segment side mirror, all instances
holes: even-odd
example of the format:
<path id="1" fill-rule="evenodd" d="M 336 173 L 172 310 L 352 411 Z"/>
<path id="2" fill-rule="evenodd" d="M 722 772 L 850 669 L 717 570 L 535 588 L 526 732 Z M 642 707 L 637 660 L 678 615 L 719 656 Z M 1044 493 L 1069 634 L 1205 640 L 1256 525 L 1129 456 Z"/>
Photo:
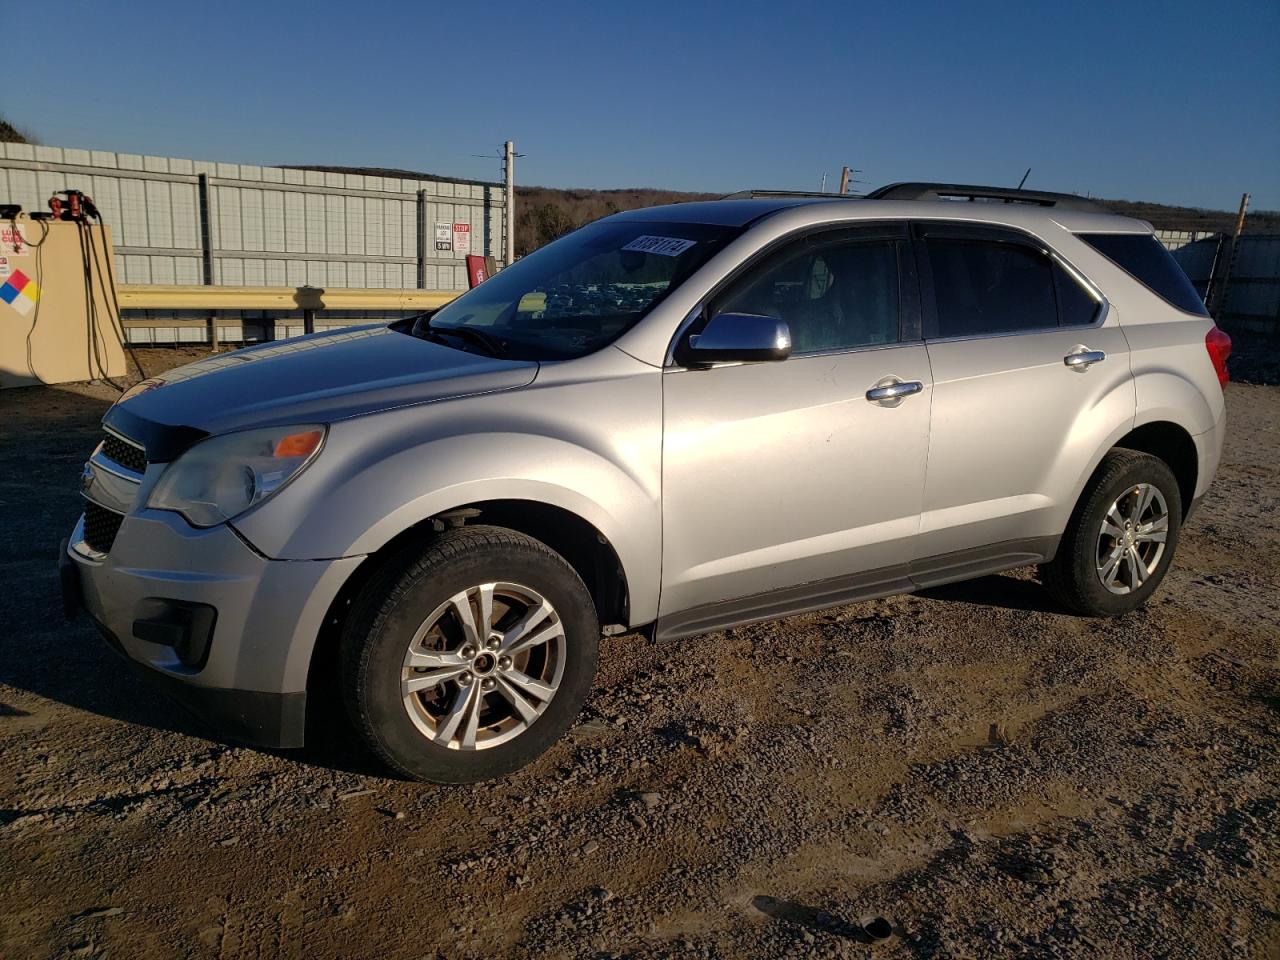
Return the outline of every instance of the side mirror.
<path id="1" fill-rule="evenodd" d="M 718 363 L 786 360 L 791 353 L 792 345 L 790 332 L 787 323 L 779 318 L 747 313 L 721 313 L 710 319 L 700 333 L 688 336 L 676 359 L 685 366 L 700 366 Z"/>

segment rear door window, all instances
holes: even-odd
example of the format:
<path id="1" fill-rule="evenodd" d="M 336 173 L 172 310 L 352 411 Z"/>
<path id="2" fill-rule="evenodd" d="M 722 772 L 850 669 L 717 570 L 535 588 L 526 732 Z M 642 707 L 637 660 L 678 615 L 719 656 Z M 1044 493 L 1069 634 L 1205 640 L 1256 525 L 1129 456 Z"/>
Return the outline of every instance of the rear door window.
<path id="1" fill-rule="evenodd" d="M 1152 234 L 1079 234 L 1078 236 L 1167 302 L 1183 311 L 1200 316 L 1209 316 L 1204 303 L 1181 267 L 1164 246 Z"/>
<path id="2" fill-rule="evenodd" d="M 963 238 L 925 237 L 924 244 L 934 291 L 935 316 L 926 328 L 926 337 L 937 339 L 1010 333 L 1056 327 L 1059 323 L 1052 263 L 1046 255 L 1023 244 Z"/>

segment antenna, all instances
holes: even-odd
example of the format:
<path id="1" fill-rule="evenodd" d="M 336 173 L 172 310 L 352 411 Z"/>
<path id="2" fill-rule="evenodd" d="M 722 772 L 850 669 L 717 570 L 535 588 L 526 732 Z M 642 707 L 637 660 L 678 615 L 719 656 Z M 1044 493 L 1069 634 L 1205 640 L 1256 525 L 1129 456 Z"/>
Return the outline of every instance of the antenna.
<path id="1" fill-rule="evenodd" d="M 1032 168 L 1028 167 L 1017 187 L 1018 190 L 1022 189 L 1029 176 Z"/>

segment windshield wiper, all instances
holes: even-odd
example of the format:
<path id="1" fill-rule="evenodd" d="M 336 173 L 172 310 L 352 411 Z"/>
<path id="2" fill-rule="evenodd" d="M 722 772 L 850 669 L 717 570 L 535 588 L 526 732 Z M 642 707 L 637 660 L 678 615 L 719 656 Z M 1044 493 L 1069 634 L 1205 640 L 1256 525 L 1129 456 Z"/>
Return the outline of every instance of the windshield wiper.
<path id="1" fill-rule="evenodd" d="M 421 333 L 433 336 L 433 338 L 448 337 L 454 337 L 479 347 L 489 355 L 495 357 L 503 357 L 507 349 L 507 342 L 498 337 L 475 328 L 463 325 L 455 326 L 444 325 L 436 326 L 429 322 L 423 327 L 419 328 Z"/>

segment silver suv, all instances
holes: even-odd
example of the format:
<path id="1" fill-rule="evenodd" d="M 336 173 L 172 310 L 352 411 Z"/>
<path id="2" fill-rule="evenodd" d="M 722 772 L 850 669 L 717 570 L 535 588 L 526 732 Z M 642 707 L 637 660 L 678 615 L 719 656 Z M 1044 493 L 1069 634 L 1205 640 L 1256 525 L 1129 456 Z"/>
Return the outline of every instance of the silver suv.
<path id="1" fill-rule="evenodd" d="M 231 738 L 282 748 L 302 745 L 308 714 L 330 713 L 339 694 L 366 743 L 397 773 L 427 781 L 462 782 L 503 775 L 539 756 L 568 728 L 590 692 L 601 636 L 645 629 L 662 641 L 1039 563 L 1045 585 L 1065 608 L 1090 616 L 1119 616 L 1143 604 L 1167 573 L 1182 525 L 1214 479 L 1223 439 L 1227 340 L 1148 224 L 1111 215 L 1074 196 L 907 183 L 860 200 L 768 195 L 646 209 L 612 216 L 566 235 L 428 316 L 278 342 L 211 358 L 136 385 L 104 417 L 105 436 L 83 470 L 84 511 L 61 555 L 65 599 L 88 611 L 112 646 Z"/>

